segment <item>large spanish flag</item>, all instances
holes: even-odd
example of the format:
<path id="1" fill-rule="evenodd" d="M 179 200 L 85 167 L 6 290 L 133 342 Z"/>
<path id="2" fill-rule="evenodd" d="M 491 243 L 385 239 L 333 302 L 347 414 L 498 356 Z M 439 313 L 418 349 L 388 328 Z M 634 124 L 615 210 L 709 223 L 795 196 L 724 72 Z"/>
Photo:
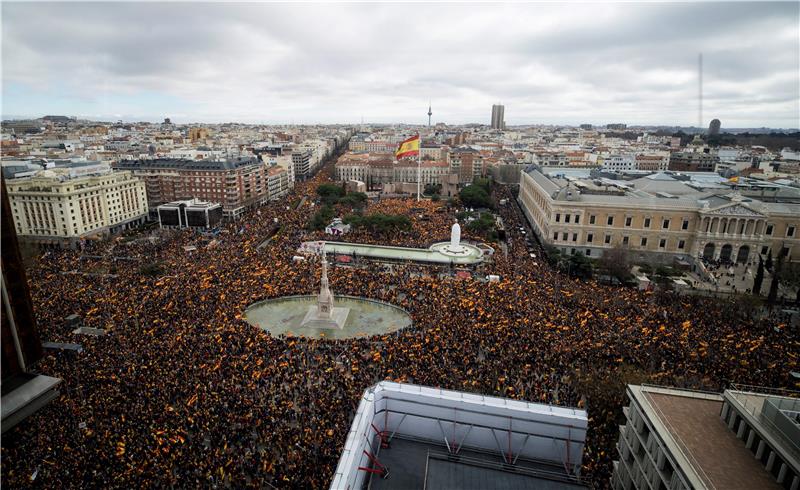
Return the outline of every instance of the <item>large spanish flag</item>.
<path id="1" fill-rule="evenodd" d="M 418 134 L 401 142 L 395 154 L 396 158 L 400 158 L 419 155 L 420 147 L 420 138 Z"/>

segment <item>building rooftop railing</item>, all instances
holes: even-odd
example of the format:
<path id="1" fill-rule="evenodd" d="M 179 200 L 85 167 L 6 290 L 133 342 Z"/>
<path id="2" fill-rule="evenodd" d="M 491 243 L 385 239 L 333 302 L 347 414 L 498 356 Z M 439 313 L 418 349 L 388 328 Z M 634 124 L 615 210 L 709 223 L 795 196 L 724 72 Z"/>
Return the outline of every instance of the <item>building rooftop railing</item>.
<path id="1" fill-rule="evenodd" d="M 800 398 L 800 391 L 782 388 L 776 388 L 745 384 L 737 383 L 731 383 L 729 389 L 732 390 L 752 393 L 759 394 L 779 396 L 793 398 Z"/>

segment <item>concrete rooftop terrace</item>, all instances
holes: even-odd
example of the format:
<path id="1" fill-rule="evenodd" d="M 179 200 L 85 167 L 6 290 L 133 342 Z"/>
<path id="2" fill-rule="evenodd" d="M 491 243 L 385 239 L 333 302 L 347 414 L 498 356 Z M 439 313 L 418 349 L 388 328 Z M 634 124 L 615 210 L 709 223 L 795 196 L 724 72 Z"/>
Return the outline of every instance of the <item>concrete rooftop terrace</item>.
<path id="1" fill-rule="evenodd" d="M 746 448 L 744 442 L 737 438 L 720 417 L 723 401 L 720 395 L 704 395 L 697 393 L 682 393 L 672 390 L 664 390 L 654 387 L 642 387 L 641 396 L 650 406 L 649 415 L 653 415 L 667 430 L 660 434 L 670 441 L 665 441 L 675 457 L 680 459 L 681 453 L 699 479 L 709 488 L 737 490 L 761 489 L 765 490 L 782 488 Z"/>

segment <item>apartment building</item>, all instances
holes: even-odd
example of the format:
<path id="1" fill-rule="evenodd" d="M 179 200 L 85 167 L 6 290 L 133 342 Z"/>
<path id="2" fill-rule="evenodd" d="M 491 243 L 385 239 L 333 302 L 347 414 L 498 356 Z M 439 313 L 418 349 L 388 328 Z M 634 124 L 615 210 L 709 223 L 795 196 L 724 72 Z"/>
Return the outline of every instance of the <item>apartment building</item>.
<path id="1" fill-rule="evenodd" d="M 603 168 L 616 171 L 634 170 L 635 166 L 635 160 L 633 155 L 627 154 L 613 154 L 603 158 L 602 163 Z"/>
<path id="2" fill-rule="evenodd" d="M 236 218 L 249 207 L 258 205 L 278 196 L 270 196 L 268 168 L 264 163 L 253 157 L 240 157 L 221 161 L 210 160 L 151 159 L 121 161 L 116 164 L 116 168 L 131 171 L 145 182 L 149 207 L 154 210 L 161 204 L 194 198 L 213 203 L 221 203 L 225 217 Z"/>
<path id="3" fill-rule="evenodd" d="M 483 158 L 478 150 L 468 148 L 453 148 L 448 153 L 448 162 L 451 173 L 456 173 L 459 177 L 459 183 L 464 184 L 470 183 L 477 177 L 485 177 L 485 172 Z"/>
<path id="4" fill-rule="evenodd" d="M 671 264 L 675 258 L 698 258 L 744 263 L 755 260 L 757 255 L 781 254 L 789 261 L 800 261 L 800 188 L 741 178 L 736 188 L 715 174 L 711 180 L 700 175 L 657 173 L 642 176 L 641 172 L 615 174 L 616 178 L 603 177 L 601 173 L 590 172 L 566 174 L 564 169 L 535 167 L 521 173 L 519 200 L 524 213 L 542 242 L 557 247 L 564 253 L 582 253 L 593 258 L 601 256 L 604 250 L 619 248 L 627 249 L 637 259 Z"/>
<path id="5" fill-rule="evenodd" d="M 766 388 L 734 385 L 722 394 L 644 385 L 629 385 L 626 390 L 629 406 L 623 408 L 626 424 L 621 426 L 617 450 L 620 458 L 615 463 L 610 485 L 616 490 L 644 489 L 653 490 L 715 489 L 746 490 L 754 489 L 797 490 L 800 486 L 800 428 L 796 417 L 800 410 L 800 393 Z"/>
<path id="6" fill-rule="evenodd" d="M 635 156 L 635 169 L 649 171 L 665 171 L 669 169 L 670 156 L 668 152 L 664 152 L 662 153 L 647 153 L 649 154 L 640 153 Z"/>
<path id="7" fill-rule="evenodd" d="M 719 157 L 710 153 L 698 152 L 675 152 L 670 155 L 669 170 L 677 171 L 700 172 L 711 172 L 715 171 L 716 166 L 719 162 Z"/>
<path id="8" fill-rule="evenodd" d="M 308 149 L 297 149 L 292 152 L 291 156 L 294 169 L 295 180 L 304 180 L 310 176 L 312 172 L 312 151 Z"/>
<path id="9" fill-rule="evenodd" d="M 268 199 L 271 201 L 277 200 L 289 193 L 292 188 L 292 185 L 290 173 L 284 168 L 277 166 L 267 168 L 267 177 Z"/>
<path id="10" fill-rule="evenodd" d="M 46 246 L 74 247 L 84 238 L 115 233 L 144 223 L 149 212 L 144 183 L 130 172 L 112 172 L 109 166 L 99 166 L 94 162 L 86 163 L 96 170 L 90 173 L 68 168 L 54 168 L 37 172 L 34 176 L 10 180 L 6 183 L 16 230 L 21 239 Z"/>

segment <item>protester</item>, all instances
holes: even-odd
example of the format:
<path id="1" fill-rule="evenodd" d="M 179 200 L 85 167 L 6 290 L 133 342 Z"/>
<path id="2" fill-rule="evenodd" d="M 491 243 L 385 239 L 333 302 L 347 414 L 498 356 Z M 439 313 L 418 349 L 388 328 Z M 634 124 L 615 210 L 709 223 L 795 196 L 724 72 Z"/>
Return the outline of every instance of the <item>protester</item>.
<path id="1" fill-rule="evenodd" d="M 334 293 L 376 298 L 406 308 L 415 325 L 394 334 L 348 340 L 273 337 L 242 320 L 243 309 L 263 298 L 314 292 L 319 286 L 319 264 L 291 260 L 302 241 L 330 238 L 305 228 L 318 207 L 300 198 L 313 195 L 317 184 L 330 180 L 330 167 L 312 180 L 298 185 L 288 199 L 267 205 L 224 227 L 214 247 L 183 248 L 209 241 L 190 231 L 165 233 L 157 243 L 147 240 L 88 243 L 85 250 L 52 252 L 28 273 L 43 340 L 81 343 L 85 350 L 74 355 L 49 355 L 37 367 L 42 373 L 63 378 L 62 396 L 3 437 L 2 471 L 8 487 L 74 488 L 203 487 L 328 488 L 363 389 L 384 379 L 589 409 L 590 425 L 582 472 L 599 488 L 608 487 L 624 399 L 622 385 L 632 380 L 717 390 L 735 382 L 781 387 L 788 385 L 788 372 L 797 370 L 798 334 L 773 321 L 755 321 L 733 303 L 696 297 L 666 296 L 569 279 L 529 255 L 524 236 L 514 231 L 525 224 L 508 188 L 496 185 L 494 198 L 510 200 L 499 211 L 508 230 L 508 256 L 496 252 L 484 272 L 501 276 L 500 282 L 442 279 L 449 268 L 397 263 L 391 270 L 361 263 L 329 271 Z M 348 241 L 422 247 L 447 239 L 457 211 L 437 202 L 392 199 L 369 204 L 366 213 L 407 214 L 413 229 L 375 237 L 358 230 L 341 238 Z M 63 320 L 76 312 L 87 326 L 107 329 L 109 336 L 77 338 Z M 275 218 L 280 228 L 268 243 L 260 246 L 274 230 Z M 340 216 L 352 212 L 339 206 Z"/>

